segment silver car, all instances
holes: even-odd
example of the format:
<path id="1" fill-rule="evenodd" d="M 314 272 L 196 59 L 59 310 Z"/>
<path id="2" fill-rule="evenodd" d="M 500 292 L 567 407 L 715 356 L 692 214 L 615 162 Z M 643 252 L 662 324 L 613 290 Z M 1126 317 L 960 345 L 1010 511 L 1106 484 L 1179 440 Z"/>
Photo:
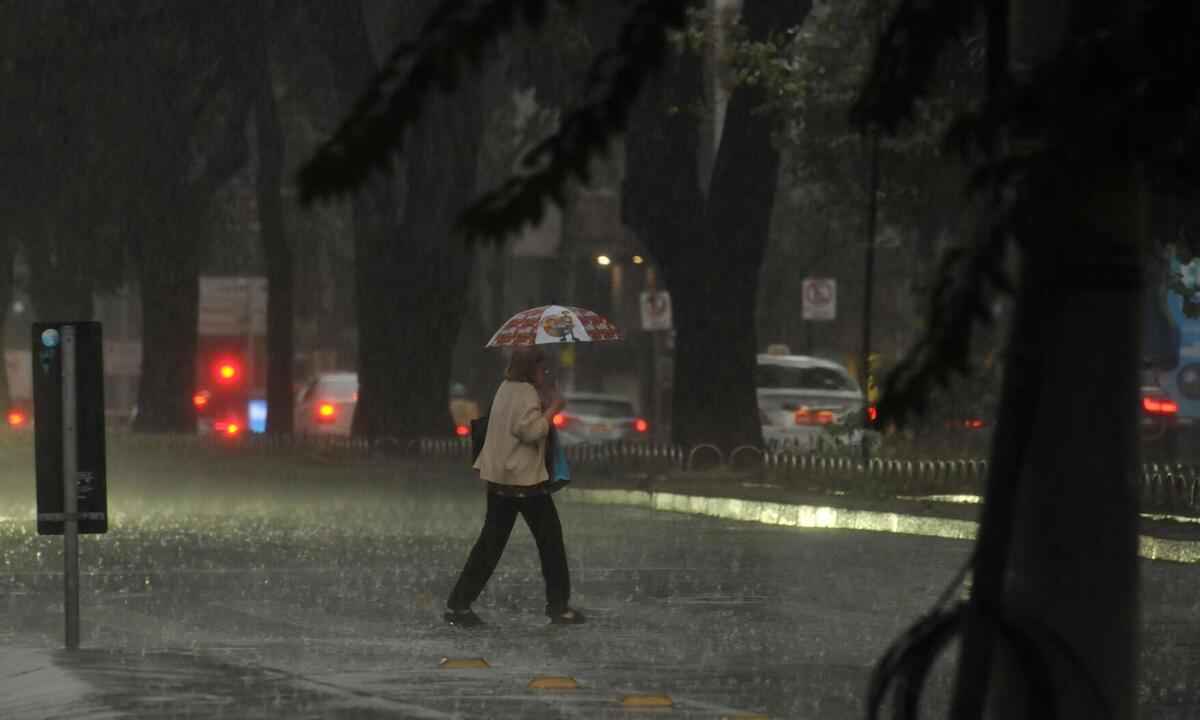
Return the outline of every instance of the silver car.
<path id="1" fill-rule="evenodd" d="M 331 372 L 317 375 L 306 384 L 297 399 L 294 421 L 295 433 L 302 435 L 319 435 L 348 437 L 351 433 L 352 420 L 358 397 L 358 378 L 355 372 Z"/>
<path id="2" fill-rule="evenodd" d="M 860 447 L 864 437 L 862 425 L 866 403 L 861 387 L 841 364 L 810 356 L 764 354 L 757 357 L 756 385 L 764 438 L 769 447 L 807 452 L 840 447 Z"/>
<path id="3" fill-rule="evenodd" d="M 565 409 L 554 418 L 554 424 L 558 431 L 560 442 L 565 446 L 572 446 L 636 440 L 647 438 L 650 426 L 646 420 L 637 416 L 633 402 L 616 395 L 581 393 L 564 393 Z"/>

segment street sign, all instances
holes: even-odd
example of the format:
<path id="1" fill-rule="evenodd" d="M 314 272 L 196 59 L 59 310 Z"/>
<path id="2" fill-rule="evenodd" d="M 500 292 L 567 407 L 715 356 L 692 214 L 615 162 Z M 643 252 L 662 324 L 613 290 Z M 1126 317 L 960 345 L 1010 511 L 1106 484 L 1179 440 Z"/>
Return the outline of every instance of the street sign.
<path id="1" fill-rule="evenodd" d="M 65 645 L 68 650 L 77 650 L 80 643 L 80 612 L 79 533 L 103 533 L 107 531 L 103 346 L 100 322 L 76 322 L 34 323 L 33 328 L 33 383 L 35 418 L 35 466 L 38 533 L 63 535 Z"/>
<path id="2" fill-rule="evenodd" d="M 836 280 L 832 278 L 804 278 L 802 285 L 802 320 L 830 321 L 836 319 Z"/>
<path id="3" fill-rule="evenodd" d="M 640 300 L 641 317 L 643 330 L 652 332 L 667 331 L 673 329 L 673 322 L 671 301 L 669 293 L 665 291 L 647 290 L 641 293 Z"/>
<path id="4" fill-rule="evenodd" d="M 33 384 L 38 534 L 64 534 L 64 513 L 70 512 L 65 506 L 65 454 L 74 455 L 80 533 L 103 533 L 107 531 L 107 520 L 103 348 L 100 322 L 56 322 L 33 324 Z M 66 328 L 71 329 L 74 358 L 67 358 Z M 74 362 L 73 384 L 67 382 L 65 360 Z M 75 407 L 74 418 L 68 418 L 64 411 L 66 401 L 72 401 Z M 66 442 L 64 430 L 73 430 L 76 436 L 74 444 Z M 69 428 L 64 428 L 64 419 L 74 419 Z"/>

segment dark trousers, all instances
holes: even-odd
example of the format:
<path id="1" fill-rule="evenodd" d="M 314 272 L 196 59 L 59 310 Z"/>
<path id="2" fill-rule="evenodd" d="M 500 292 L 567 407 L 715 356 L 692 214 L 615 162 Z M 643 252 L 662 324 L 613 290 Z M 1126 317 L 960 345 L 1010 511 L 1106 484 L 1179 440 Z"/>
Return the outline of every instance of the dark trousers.
<path id="1" fill-rule="evenodd" d="M 485 523 L 480 535 L 471 552 L 462 573 L 447 602 L 448 607 L 455 610 L 467 609 L 476 600 L 494 571 L 503 553 L 518 514 L 522 516 L 533 534 L 540 556 L 542 572 L 546 585 L 547 607 L 550 612 L 561 612 L 567 607 L 570 591 L 570 579 L 560 521 L 551 496 L 547 494 L 530 497 L 506 497 L 488 493 Z"/>

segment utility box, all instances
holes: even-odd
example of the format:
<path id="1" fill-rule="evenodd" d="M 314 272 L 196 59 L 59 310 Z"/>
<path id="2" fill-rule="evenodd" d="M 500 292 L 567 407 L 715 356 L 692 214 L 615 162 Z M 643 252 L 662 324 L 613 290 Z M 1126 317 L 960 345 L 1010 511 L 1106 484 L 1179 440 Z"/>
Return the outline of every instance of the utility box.
<path id="1" fill-rule="evenodd" d="M 65 499 L 63 409 L 64 390 L 63 363 L 63 328 L 70 326 L 74 331 L 74 400 L 75 410 L 77 511 L 79 515 L 78 532 L 94 534 L 104 533 L 108 530 L 107 516 L 103 349 L 101 324 L 97 322 L 48 322 L 33 324 L 32 346 L 38 534 L 59 535 L 64 534 Z"/>

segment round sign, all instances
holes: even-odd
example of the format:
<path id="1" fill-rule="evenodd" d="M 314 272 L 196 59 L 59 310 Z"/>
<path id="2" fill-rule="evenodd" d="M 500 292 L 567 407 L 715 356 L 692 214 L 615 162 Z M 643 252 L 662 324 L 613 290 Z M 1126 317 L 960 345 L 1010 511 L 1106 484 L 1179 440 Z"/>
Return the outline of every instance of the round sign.
<path id="1" fill-rule="evenodd" d="M 833 300 L 833 286 L 827 281 L 812 281 L 805 287 L 806 295 L 805 299 L 810 303 L 814 305 L 827 305 Z"/>
<path id="2" fill-rule="evenodd" d="M 60 339 L 60 335 L 58 330 L 52 328 L 44 331 L 41 335 L 41 339 L 44 346 L 48 348 L 53 348 L 58 346 Z"/>

